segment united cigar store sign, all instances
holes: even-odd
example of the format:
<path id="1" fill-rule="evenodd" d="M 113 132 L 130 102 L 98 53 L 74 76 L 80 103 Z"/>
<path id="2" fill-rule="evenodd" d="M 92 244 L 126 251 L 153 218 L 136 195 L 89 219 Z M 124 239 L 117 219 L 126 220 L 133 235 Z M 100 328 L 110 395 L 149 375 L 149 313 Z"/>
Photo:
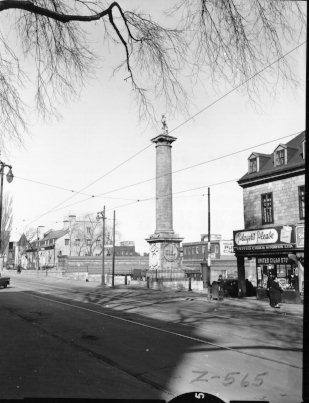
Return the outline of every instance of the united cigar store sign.
<path id="1" fill-rule="evenodd" d="M 236 252 L 245 251 L 262 251 L 279 250 L 277 251 L 293 248 L 295 245 L 295 236 L 293 226 L 281 226 L 269 228 L 263 228 L 254 230 L 242 231 L 234 231 L 234 249 Z"/>

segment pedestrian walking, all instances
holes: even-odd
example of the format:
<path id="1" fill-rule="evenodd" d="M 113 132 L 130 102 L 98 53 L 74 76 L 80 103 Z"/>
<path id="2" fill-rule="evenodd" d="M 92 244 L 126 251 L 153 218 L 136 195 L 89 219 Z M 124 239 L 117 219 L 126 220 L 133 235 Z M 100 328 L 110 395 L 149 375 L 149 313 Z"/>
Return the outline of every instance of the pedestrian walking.
<path id="1" fill-rule="evenodd" d="M 281 296 L 282 290 L 279 283 L 278 279 L 273 275 L 270 275 L 268 279 L 267 285 L 267 289 L 269 294 L 270 306 L 276 308 L 280 308 L 279 304 L 281 301 Z"/>

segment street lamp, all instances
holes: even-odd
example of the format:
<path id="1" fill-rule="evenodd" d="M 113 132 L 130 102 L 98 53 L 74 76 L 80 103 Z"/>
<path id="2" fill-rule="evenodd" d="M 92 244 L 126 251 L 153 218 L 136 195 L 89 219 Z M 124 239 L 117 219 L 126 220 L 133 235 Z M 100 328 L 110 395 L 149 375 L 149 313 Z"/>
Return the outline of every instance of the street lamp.
<path id="1" fill-rule="evenodd" d="M 103 225 L 102 244 L 102 285 L 105 285 L 105 250 L 104 246 L 105 242 L 105 218 L 106 220 L 105 213 L 105 205 L 103 208 L 103 211 L 98 212 L 97 214 L 97 218 L 98 222 L 101 218 L 102 220 Z"/>
<path id="2" fill-rule="evenodd" d="M 38 226 L 37 229 L 37 272 L 40 268 L 39 263 L 39 228 L 44 228 L 44 226 Z"/>
<path id="3" fill-rule="evenodd" d="M 7 181 L 10 183 L 12 182 L 14 177 L 12 171 L 12 166 L 4 163 L 5 162 L 0 161 L 0 169 L 1 181 L 0 200 L 0 252 L 2 252 L 2 219 L 3 199 L 3 184 L 4 168 L 8 167 L 10 169 L 9 170 L 6 176 L 7 177 Z"/>

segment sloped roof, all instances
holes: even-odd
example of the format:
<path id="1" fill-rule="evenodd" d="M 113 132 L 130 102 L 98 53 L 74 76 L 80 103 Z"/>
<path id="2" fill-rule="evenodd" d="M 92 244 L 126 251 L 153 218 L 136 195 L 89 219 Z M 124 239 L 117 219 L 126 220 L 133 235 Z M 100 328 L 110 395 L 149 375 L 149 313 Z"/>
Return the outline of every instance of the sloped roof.
<path id="1" fill-rule="evenodd" d="M 291 140 L 283 145 L 292 151 L 286 164 L 278 166 L 274 166 L 274 153 L 268 154 L 264 154 L 256 153 L 256 154 L 265 156 L 269 157 L 268 161 L 260 167 L 259 172 L 247 173 L 240 178 L 237 182 L 241 185 L 246 182 L 254 179 L 265 178 L 274 174 L 278 173 L 278 174 L 291 172 L 291 171 L 303 168 L 305 168 L 305 161 L 302 156 L 303 149 L 302 148 L 302 143 L 306 136 L 306 132 L 304 131 L 296 136 Z"/>
<path id="2" fill-rule="evenodd" d="M 43 241 L 53 239 L 58 239 L 62 237 L 68 233 L 69 231 L 69 229 L 64 229 L 60 230 L 51 230 L 44 234 L 46 235 L 40 240 L 40 242 Z"/>
<path id="3" fill-rule="evenodd" d="M 249 157 L 248 160 L 252 155 L 261 157 L 265 157 L 269 158 L 270 156 L 270 154 L 265 154 L 256 152 L 252 152 Z"/>
<path id="4" fill-rule="evenodd" d="M 22 234 L 18 242 L 17 241 L 18 246 L 22 247 L 28 245 L 29 243 L 29 242 L 26 237 L 25 234 Z"/>

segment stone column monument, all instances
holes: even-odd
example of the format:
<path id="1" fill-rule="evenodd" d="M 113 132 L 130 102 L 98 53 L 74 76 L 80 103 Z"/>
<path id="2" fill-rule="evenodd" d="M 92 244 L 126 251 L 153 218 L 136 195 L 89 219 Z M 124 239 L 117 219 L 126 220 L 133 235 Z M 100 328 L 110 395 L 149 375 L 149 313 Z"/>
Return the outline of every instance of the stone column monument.
<path id="1" fill-rule="evenodd" d="M 173 231 L 173 216 L 172 193 L 172 168 L 171 153 L 172 143 L 177 139 L 169 135 L 165 118 L 163 115 L 162 120 L 162 133 L 151 140 L 156 146 L 156 227 L 155 232 L 146 239 L 150 246 L 149 265 L 151 270 L 156 270 L 156 277 L 179 277 L 180 271 L 183 276 L 180 266 L 180 243 L 183 239 Z"/>

